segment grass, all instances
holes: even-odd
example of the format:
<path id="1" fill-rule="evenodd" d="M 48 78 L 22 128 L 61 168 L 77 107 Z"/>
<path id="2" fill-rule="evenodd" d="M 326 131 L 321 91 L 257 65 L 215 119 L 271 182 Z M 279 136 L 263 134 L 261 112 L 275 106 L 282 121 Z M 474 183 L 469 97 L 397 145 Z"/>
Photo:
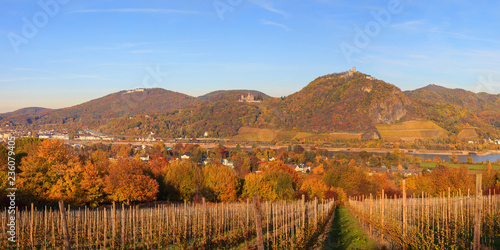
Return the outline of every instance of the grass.
<path id="1" fill-rule="evenodd" d="M 450 167 L 455 167 L 459 168 L 460 167 L 465 166 L 471 171 L 481 171 L 486 169 L 487 167 L 486 165 L 480 164 L 461 164 L 443 163 L 439 163 L 439 164 Z M 425 168 L 434 168 L 438 166 L 438 163 L 430 162 L 425 162 L 420 164 L 420 167 Z M 500 170 L 500 165 L 492 165 L 492 169 L 495 170 Z"/>
<path id="2" fill-rule="evenodd" d="M 344 207 L 337 207 L 335 213 L 335 217 L 333 223 L 326 241 L 322 243 L 324 249 L 379 249 L 375 242 L 369 238 L 367 234 L 361 229 L 358 223 L 348 209 Z"/>

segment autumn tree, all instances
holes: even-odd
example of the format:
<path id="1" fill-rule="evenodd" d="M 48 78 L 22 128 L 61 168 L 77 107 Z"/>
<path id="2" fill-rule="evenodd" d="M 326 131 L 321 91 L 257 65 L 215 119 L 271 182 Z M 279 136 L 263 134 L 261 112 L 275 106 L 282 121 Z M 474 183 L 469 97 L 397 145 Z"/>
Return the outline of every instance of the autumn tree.
<path id="1" fill-rule="evenodd" d="M 240 182 L 235 171 L 231 168 L 223 165 L 217 164 L 209 164 L 203 168 L 203 173 L 205 184 L 207 190 L 205 191 L 209 197 L 213 197 L 212 200 L 216 200 L 224 202 L 231 202 L 236 201 L 238 197 L 238 193 L 240 189 Z"/>
<path id="2" fill-rule="evenodd" d="M 473 164 L 473 158 L 471 157 L 467 157 L 466 159 L 468 164 Z"/>
<path id="3" fill-rule="evenodd" d="M 486 169 L 484 170 L 482 174 L 483 178 L 482 185 L 483 190 L 486 190 L 491 187 L 495 186 L 495 181 L 497 173 L 492 169 L 492 165 L 490 161 L 489 163 L 488 161 Z"/>
<path id="4" fill-rule="evenodd" d="M 204 186 L 204 181 L 203 172 L 200 167 L 196 164 L 192 162 L 188 161 L 175 161 L 168 166 L 164 177 L 164 182 L 166 186 L 167 194 L 168 199 L 176 201 L 187 200 L 191 200 L 197 194 L 202 194 Z"/>
<path id="5" fill-rule="evenodd" d="M 140 161 L 128 159 L 122 159 L 110 165 L 109 170 L 109 175 L 105 178 L 106 183 L 105 190 L 111 200 L 119 202 L 142 201 L 154 201 L 158 192 L 158 183 L 149 176 L 144 173 L 144 164 Z"/>
<path id="6" fill-rule="evenodd" d="M 106 176 L 108 175 L 110 162 L 107 153 L 101 150 L 98 150 L 93 152 L 90 158 L 86 162 L 84 166 L 83 178 L 81 182 L 81 186 L 85 195 L 85 200 L 87 204 L 94 207 L 99 205 L 107 201 L 107 195 L 105 191 L 106 185 Z"/>
<path id="7" fill-rule="evenodd" d="M 293 168 L 280 161 L 274 161 L 276 162 L 271 162 L 261 167 L 262 173 L 256 174 L 250 174 L 245 177 L 244 196 L 251 197 L 255 194 L 259 194 L 261 198 L 268 200 L 287 199 L 291 199 L 295 191 L 299 189 L 302 178 Z"/>
<path id="8" fill-rule="evenodd" d="M 372 189 L 370 183 L 367 179 L 367 173 L 360 168 L 356 166 L 350 166 L 346 163 L 340 163 L 332 167 L 324 174 L 323 179 L 324 183 L 328 185 L 328 187 L 340 187 L 345 191 L 347 195 L 355 195 L 368 194 Z"/>
<path id="9" fill-rule="evenodd" d="M 452 192 L 458 192 L 459 189 L 463 190 L 467 190 L 469 188 L 474 191 L 474 182 L 471 176 L 469 176 L 467 167 L 463 166 L 459 168 L 448 167 L 440 165 L 432 171 L 433 172 L 425 177 L 429 178 L 428 187 L 429 188 L 428 192 L 432 194 L 437 195 L 441 192 L 447 192 L 449 186 Z"/>
<path id="10" fill-rule="evenodd" d="M 64 199 L 67 202 L 72 202 L 67 199 L 76 200 L 81 193 L 79 186 L 79 182 L 81 178 L 82 169 L 81 164 L 68 148 L 61 140 L 46 140 L 42 142 L 35 144 L 27 156 L 23 158 L 19 167 L 20 171 L 18 184 L 23 192 L 34 198 L 50 200 Z"/>
<path id="11" fill-rule="evenodd" d="M 306 191 L 308 192 L 310 197 L 317 197 L 318 199 L 323 200 L 323 195 L 329 188 L 323 181 L 320 175 L 313 175 L 308 178 L 304 180 L 300 188 L 300 190 Z"/>
<path id="12" fill-rule="evenodd" d="M 0 144 L 0 195 L 2 195 L 2 197 L 5 197 L 4 192 L 5 192 L 7 187 L 8 187 L 8 160 L 8 150 L 4 145 Z"/>
<path id="13" fill-rule="evenodd" d="M 450 157 L 450 162 L 453 163 L 458 163 L 458 156 L 454 153 L 452 153 Z"/>
<path id="14" fill-rule="evenodd" d="M 122 145 L 112 145 L 110 151 L 110 157 L 116 158 L 118 159 L 122 159 L 130 157 L 132 155 L 133 151 L 130 145 L 126 145 L 120 144 Z"/>
<path id="15" fill-rule="evenodd" d="M 267 184 L 264 179 L 264 175 L 262 173 L 256 174 L 258 173 L 251 173 L 247 175 L 246 174 L 243 190 L 243 196 L 248 198 L 253 197 L 254 194 L 258 194 L 261 199 L 268 200 L 276 200 L 277 196 L 273 189 L 272 185 L 267 185 Z"/>

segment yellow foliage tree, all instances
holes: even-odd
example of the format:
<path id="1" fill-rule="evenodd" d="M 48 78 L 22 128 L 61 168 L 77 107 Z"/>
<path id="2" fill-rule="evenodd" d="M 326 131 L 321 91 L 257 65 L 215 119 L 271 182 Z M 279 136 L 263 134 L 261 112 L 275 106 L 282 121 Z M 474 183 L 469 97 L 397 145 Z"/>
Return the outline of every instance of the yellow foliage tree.
<path id="1" fill-rule="evenodd" d="M 203 173 L 206 187 L 212 195 L 213 194 L 219 201 L 226 202 L 232 202 L 237 200 L 237 196 L 239 189 L 239 180 L 235 171 L 231 168 L 223 165 L 217 164 L 210 164 L 203 168 Z"/>
<path id="2" fill-rule="evenodd" d="M 195 195 L 203 192 L 204 185 L 204 181 L 203 170 L 194 163 L 190 161 L 175 161 L 167 167 L 164 179 L 164 182 L 166 186 L 167 197 L 171 200 L 192 200 Z"/>
<path id="3" fill-rule="evenodd" d="M 316 197 L 321 200 L 323 200 L 323 193 L 327 190 L 329 189 L 327 185 L 322 180 L 321 176 L 311 176 L 311 177 L 304 180 L 300 188 L 300 190 L 306 191 L 309 193 L 310 197 Z"/>

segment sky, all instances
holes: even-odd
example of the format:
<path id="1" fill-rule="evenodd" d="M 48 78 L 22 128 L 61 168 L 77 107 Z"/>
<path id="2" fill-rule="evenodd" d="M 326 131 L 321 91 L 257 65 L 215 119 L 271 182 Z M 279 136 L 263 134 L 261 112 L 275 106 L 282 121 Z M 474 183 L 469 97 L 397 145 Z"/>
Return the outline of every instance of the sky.
<path id="1" fill-rule="evenodd" d="M 354 66 L 360 71 L 395 85 L 404 90 L 411 90 L 433 84 L 479 92 L 500 93 L 500 17 L 497 13 L 500 8 L 500 1 L 489 0 L 473 1 L 449 0 L 229 0 L 144 0 L 140 1 L 122 0 L 0 0 L 0 113 L 27 107 L 61 108 L 75 105 L 121 90 L 158 87 L 195 96 L 222 89 L 255 89 L 276 97 L 289 95 L 300 90 L 318 76 L 345 71 Z"/>

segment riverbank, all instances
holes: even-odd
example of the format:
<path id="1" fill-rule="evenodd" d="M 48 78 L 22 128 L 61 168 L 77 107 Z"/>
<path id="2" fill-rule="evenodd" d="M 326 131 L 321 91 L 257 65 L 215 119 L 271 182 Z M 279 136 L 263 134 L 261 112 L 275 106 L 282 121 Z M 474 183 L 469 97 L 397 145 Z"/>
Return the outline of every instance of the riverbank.
<path id="1" fill-rule="evenodd" d="M 399 149 L 400 152 L 414 154 L 420 154 L 443 155 L 452 155 L 452 154 L 465 156 L 466 155 L 481 155 L 479 156 L 500 154 L 500 150 L 477 151 L 473 151 L 451 150 L 442 150 L 412 149 Z M 362 151 L 365 151 L 369 153 L 383 154 L 395 152 L 393 151 L 397 149 L 369 148 L 325 148 L 327 147 L 318 149 L 327 150 L 331 152 L 337 152 L 341 153 L 352 152 L 358 153 Z"/>

